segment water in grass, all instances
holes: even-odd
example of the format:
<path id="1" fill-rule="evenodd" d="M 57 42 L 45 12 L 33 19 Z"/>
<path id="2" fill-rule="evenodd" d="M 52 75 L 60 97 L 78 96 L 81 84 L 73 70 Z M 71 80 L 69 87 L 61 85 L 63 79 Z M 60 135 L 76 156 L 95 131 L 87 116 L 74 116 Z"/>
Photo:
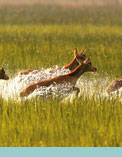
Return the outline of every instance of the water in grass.
<path id="1" fill-rule="evenodd" d="M 36 97 L 41 97 L 46 98 L 52 96 L 50 97 L 55 97 L 59 96 L 62 98 L 66 97 L 65 100 L 68 101 L 70 100 L 71 102 L 76 96 L 77 95 L 79 97 L 90 97 L 94 96 L 96 98 L 103 98 L 108 96 L 106 93 L 106 88 L 110 82 L 110 77 L 108 76 L 107 75 L 103 77 L 96 73 L 88 73 L 86 74 L 81 76 L 79 80 L 77 82 L 76 86 L 79 87 L 80 91 L 79 93 L 73 92 L 73 86 L 70 84 L 56 85 L 51 85 L 48 87 L 42 87 L 38 88 L 31 94 L 23 99 L 30 99 Z M 19 96 L 21 91 L 22 91 L 28 86 L 34 83 L 45 80 L 61 75 L 71 72 L 69 71 L 71 70 L 62 68 L 60 70 L 57 65 L 53 71 L 53 73 L 51 68 L 47 69 L 42 69 L 39 71 L 35 70 L 26 75 L 20 75 L 20 74 L 13 78 L 8 81 L 4 81 L 2 80 L 0 81 L 0 85 L 1 97 L 6 99 L 10 99 L 11 98 L 17 100 L 21 100 L 20 96 Z M 121 88 L 120 91 L 122 91 Z M 116 92 L 113 93 L 116 94 Z"/>

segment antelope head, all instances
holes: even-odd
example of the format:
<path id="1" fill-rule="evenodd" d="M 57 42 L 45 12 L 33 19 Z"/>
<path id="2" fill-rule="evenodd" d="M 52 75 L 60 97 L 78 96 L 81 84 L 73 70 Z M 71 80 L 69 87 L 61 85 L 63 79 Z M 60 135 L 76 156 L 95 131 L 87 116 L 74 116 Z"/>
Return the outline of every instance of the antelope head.
<path id="1" fill-rule="evenodd" d="M 80 61 L 82 60 L 76 57 L 77 61 L 77 63 L 78 61 L 80 65 L 83 63 L 85 67 L 85 71 L 88 72 L 96 72 L 97 70 L 97 68 L 93 66 L 90 58 L 89 57 L 84 60 L 86 61 Z"/>
<path id="2" fill-rule="evenodd" d="M 81 52 L 78 52 L 77 48 L 74 49 L 74 54 L 76 58 L 77 61 L 77 59 L 83 62 L 86 58 L 86 57 L 85 53 L 86 49 L 81 50 Z M 78 63 L 79 63 L 79 62 L 78 61 Z"/>
<path id="3" fill-rule="evenodd" d="M 0 79 L 8 80 L 9 78 L 5 73 L 4 69 L 2 67 L 0 70 Z"/>

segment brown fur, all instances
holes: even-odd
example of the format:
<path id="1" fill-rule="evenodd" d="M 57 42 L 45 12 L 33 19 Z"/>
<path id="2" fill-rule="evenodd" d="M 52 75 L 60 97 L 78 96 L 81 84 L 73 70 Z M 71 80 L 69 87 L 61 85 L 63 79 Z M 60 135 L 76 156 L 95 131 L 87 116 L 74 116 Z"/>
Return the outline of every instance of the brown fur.
<path id="1" fill-rule="evenodd" d="M 0 68 L 0 79 L 5 80 L 9 80 L 9 78 L 5 73 L 4 69 L 2 68 Z"/>
<path id="2" fill-rule="evenodd" d="M 0 68 L 0 79 L 7 80 L 10 78 L 5 74 L 5 72 L 3 68 Z"/>

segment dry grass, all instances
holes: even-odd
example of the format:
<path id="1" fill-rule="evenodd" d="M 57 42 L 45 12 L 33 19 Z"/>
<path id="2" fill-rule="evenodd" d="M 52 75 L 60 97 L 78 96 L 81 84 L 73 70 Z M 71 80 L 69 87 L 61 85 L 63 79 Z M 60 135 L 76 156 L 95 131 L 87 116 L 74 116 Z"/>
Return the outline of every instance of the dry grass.
<path id="1" fill-rule="evenodd" d="M 60 1 L 54 0 L 46 0 L 48 1 L 40 0 L 23 0 L 19 1 L 13 0 L 10 1 L 6 0 L 1 0 L 0 2 L 0 6 L 26 6 L 41 5 L 49 5 L 53 6 L 54 5 L 66 7 L 74 7 L 72 8 L 81 7 L 97 7 L 112 6 L 116 6 L 121 7 L 122 3 L 121 1 L 115 2 L 117 1 L 112 0 L 114 1 L 107 1 L 109 2 L 101 1 L 97 1 L 89 0 L 86 2 L 85 0 L 85 2 L 81 0 L 82 1 L 76 1 L 72 0 L 68 1 L 64 0 Z"/>

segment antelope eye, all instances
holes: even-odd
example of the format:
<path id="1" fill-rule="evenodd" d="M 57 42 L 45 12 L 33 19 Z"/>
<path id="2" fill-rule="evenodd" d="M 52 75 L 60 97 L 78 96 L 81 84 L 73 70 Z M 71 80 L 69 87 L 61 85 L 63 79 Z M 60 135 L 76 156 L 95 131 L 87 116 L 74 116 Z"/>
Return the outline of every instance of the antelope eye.
<path id="1" fill-rule="evenodd" d="M 84 54 L 81 56 L 84 58 L 87 56 Z"/>
<path id="2" fill-rule="evenodd" d="M 2 71 L 5 75 L 5 71 L 3 70 Z"/>
<path id="3" fill-rule="evenodd" d="M 92 64 L 90 61 L 89 63 L 90 67 Z"/>

